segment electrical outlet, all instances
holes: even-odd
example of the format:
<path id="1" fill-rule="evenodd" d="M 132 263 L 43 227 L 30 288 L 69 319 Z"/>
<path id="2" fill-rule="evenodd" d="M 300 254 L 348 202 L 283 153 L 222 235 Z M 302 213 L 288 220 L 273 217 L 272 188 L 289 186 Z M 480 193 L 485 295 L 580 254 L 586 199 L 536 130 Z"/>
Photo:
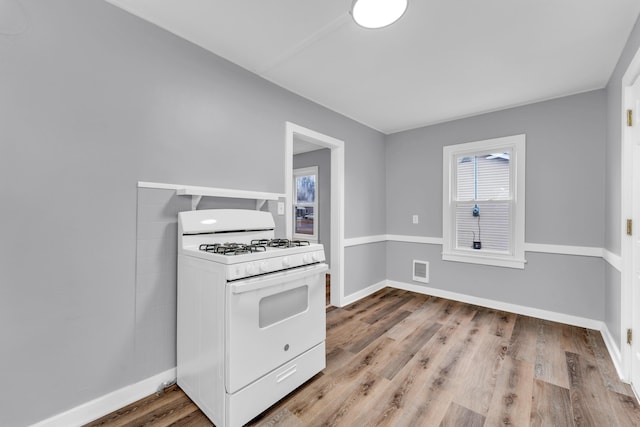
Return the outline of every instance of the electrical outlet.
<path id="1" fill-rule="evenodd" d="M 284 202 L 278 202 L 277 205 L 277 214 L 280 215 L 284 215 L 285 213 L 285 206 Z"/>
<path id="2" fill-rule="evenodd" d="M 419 219 L 418 215 L 413 215 L 412 220 L 413 224 L 417 224 L 419 223 Z"/>

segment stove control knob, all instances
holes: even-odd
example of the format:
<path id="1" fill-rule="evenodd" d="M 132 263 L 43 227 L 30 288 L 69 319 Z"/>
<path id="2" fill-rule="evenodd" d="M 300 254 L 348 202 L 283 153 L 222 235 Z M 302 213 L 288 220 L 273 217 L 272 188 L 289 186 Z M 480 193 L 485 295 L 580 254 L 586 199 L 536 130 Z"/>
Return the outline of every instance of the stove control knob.
<path id="1" fill-rule="evenodd" d="M 286 268 L 291 266 L 291 262 L 290 258 L 285 256 L 286 257 L 282 258 L 282 266 Z"/>
<path id="2" fill-rule="evenodd" d="M 322 261 L 322 254 L 319 252 L 317 252 L 313 254 L 313 259 L 315 262 L 319 262 Z"/>
<path id="3" fill-rule="evenodd" d="M 305 254 L 302 259 L 304 264 L 308 264 L 312 262 L 312 258 L 310 254 Z"/>
<path id="4" fill-rule="evenodd" d="M 260 263 L 260 272 L 268 272 L 269 270 L 269 263 L 265 261 L 264 261 Z"/>
<path id="5" fill-rule="evenodd" d="M 246 273 L 249 275 L 253 275 L 256 271 L 256 266 L 252 263 L 250 263 L 246 265 Z"/>
<path id="6" fill-rule="evenodd" d="M 242 276 L 242 268 L 241 266 L 237 266 L 235 269 L 234 279 Z"/>

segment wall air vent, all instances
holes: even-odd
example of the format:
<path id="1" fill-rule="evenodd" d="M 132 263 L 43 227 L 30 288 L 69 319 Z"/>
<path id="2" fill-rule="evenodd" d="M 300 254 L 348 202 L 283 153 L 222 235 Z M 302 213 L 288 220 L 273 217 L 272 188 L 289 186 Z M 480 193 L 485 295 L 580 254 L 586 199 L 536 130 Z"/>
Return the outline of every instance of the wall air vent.
<path id="1" fill-rule="evenodd" d="M 429 262 L 423 261 L 413 260 L 413 280 L 418 282 L 429 283 Z"/>

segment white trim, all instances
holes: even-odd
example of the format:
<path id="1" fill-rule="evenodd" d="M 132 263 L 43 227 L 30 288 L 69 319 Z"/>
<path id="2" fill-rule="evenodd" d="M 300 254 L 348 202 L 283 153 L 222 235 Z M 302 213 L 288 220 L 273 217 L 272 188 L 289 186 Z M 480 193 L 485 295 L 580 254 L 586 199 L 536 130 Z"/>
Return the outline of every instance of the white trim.
<path id="1" fill-rule="evenodd" d="M 622 272 L 622 257 L 611 252 L 605 248 L 602 249 L 603 254 L 602 255 L 604 260 L 608 263 L 614 268 L 620 272 Z"/>
<path id="2" fill-rule="evenodd" d="M 176 376 L 176 368 L 172 368 L 164 372 L 131 385 L 122 388 L 80 405 L 76 407 L 32 425 L 31 427 L 61 427 L 80 426 L 95 420 L 156 392 L 159 386 L 166 381 L 175 380 Z"/>
<path id="3" fill-rule="evenodd" d="M 366 297 L 386 287 L 388 281 L 384 280 L 354 293 L 346 296 L 343 299 L 343 307 Z"/>
<path id="4" fill-rule="evenodd" d="M 623 374 L 622 368 L 622 364 L 621 353 L 619 348 L 612 336 L 605 322 L 602 322 L 602 326 L 600 330 L 604 342 L 606 346 L 617 373 L 618 377 L 624 382 L 628 382 L 628 381 Z"/>
<path id="5" fill-rule="evenodd" d="M 596 257 L 603 257 L 603 249 L 599 247 L 574 246 L 568 245 L 542 244 L 534 243 L 525 243 L 524 247 L 526 252 L 533 252 L 557 254 Z"/>
<path id="6" fill-rule="evenodd" d="M 591 257 L 602 258 L 615 268 L 620 270 L 621 261 L 620 257 L 603 248 L 597 247 L 532 243 L 524 243 L 525 252 L 547 253 L 551 254 L 570 255 Z M 344 242 L 345 247 L 390 241 L 412 243 L 439 245 L 443 245 L 443 239 L 439 237 L 434 237 L 388 234 L 363 236 L 345 239 Z"/>
<path id="7" fill-rule="evenodd" d="M 140 188 L 162 189 L 175 190 L 178 195 L 197 195 L 214 197 L 237 198 L 251 199 L 272 200 L 277 200 L 281 197 L 285 197 L 285 193 L 276 193 L 256 191 L 232 189 L 176 184 L 149 182 L 145 182 L 139 181 L 137 185 Z"/>
<path id="8" fill-rule="evenodd" d="M 177 195 L 218 197 L 231 198 L 253 199 L 264 200 L 277 200 L 281 197 L 286 196 L 282 193 L 274 193 L 242 190 L 218 188 L 194 186 L 182 186 L 175 191 Z"/>
<path id="9" fill-rule="evenodd" d="M 177 189 L 182 188 L 185 186 L 180 185 L 164 183 L 146 182 L 139 181 L 137 184 L 138 189 L 139 188 L 164 189 L 171 190 L 179 190 Z"/>
<path id="10" fill-rule="evenodd" d="M 523 257 L 522 259 L 510 257 L 493 256 L 489 253 L 477 254 L 469 249 L 468 254 L 463 254 L 458 251 L 454 253 L 442 253 L 442 260 L 447 261 L 467 263 L 492 266 L 511 268 L 519 269 L 523 269 L 527 261 Z"/>
<path id="11" fill-rule="evenodd" d="M 413 243 L 431 244 L 442 245 L 444 240 L 440 237 L 428 237 L 420 236 L 398 235 L 387 235 L 387 240 L 391 241 Z"/>
<path id="12" fill-rule="evenodd" d="M 293 140 L 296 135 L 309 142 L 331 149 L 331 256 L 330 267 L 336 273 L 332 275 L 330 294 L 331 304 L 340 307 L 344 305 L 344 208 L 345 155 L 344 141 L 314 131 L 287 121 L 285 125 L 285 156 L 284 181 L 286 193 L 285 225 L 287 238 L 291 237 L 293 228 L 292 219 L 293 185 L 292 181 L 293 175 Z"/>
<path id="13" fill-rule="evenodd" d="M 636 390 L 636 388 L 633 383 L 630 383 L 630 388 L 631 386 L 632 391 L 634 394 L 637 401 L 640 401 L 640 394 L 639 390 Z"/>
<path id="14" fill-rule="evenodd" d="M 414 292 L 453 300 L 494 309 L 538 318 L 596 330 L 601 331 L 603 322 L 597 320 L 576 316 L 525 306 L 477 297 L 425 286 L 393 281 L 387 281 L 387 286 Z"/>
<path id="15" fill-rule="evenodd" d="M 442 238 L 436 237 L 415 236 L 407 235 L 402 235 L 383 234 L 379 235 L 363 236 L 345 239 L 344 243 L 346 247 L 374 243 L 392 241 L 412 243 L 442 245 Z"/>
<path id="16" fill-rule="evenodd" d="M 345 238 L 344 243 L 345 247 L 357 246 L 360 245 L 374 243 L 385 242 L 390 239 L 388 235 L 375 235 L 371 236 L 368 236 L 352 238 Z"/>

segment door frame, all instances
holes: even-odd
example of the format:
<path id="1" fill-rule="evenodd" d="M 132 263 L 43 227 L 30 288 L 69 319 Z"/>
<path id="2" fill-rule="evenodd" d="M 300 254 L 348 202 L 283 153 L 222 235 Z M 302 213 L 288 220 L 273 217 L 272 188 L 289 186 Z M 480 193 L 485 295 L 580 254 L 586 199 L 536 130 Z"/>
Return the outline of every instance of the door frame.
<path id="1" fill-rule="evenodd" d="M 295 136 L 331 150 L 331 243 L 331 251 L 330 268 L 331 272 L 330 293 L 330 304 L 339 307 L 345 306 L 344 291 L 344 163 L 344 141 L 329 136 L 287 121 L 285 125 L 285 211 L 286 234 L 287 238 L 291 238 L 293 231 L 293 141 Z"/>
<path id="2" fill-rule="evenodd" d="M 626 235 L 626 219 L 633 219 L 635 232 L 640 232 L 640 210 L 638 203 L 634 203 L 633 195 L 637 185 L 640 181 L 640 171 L 634 171 L 634 146 L 632 129 L 626 125 L 626 111 L 632 103 L 630 99 L 632 85 L 640 75 L 640 49 L 638 49 L 621 80 L 621 118 L 620 122 L 622 142 L 621 147 L 621 217 L 620 221 L 621 249 L 621 289 L 620 338 L 621 368 L 624 381 L 632 382 L 632 347 L 626 343 L 626 329 L 631 329 L 634 323 L 634 315 L 640 315 L 633 310 L 637 300 L 640 304 L 640 293 L 634 290 L 633 283 L 634 267 L 634 260 L 639 254 L 634 255 L 634 248 L 633 239 Z M 635 340 L 640 339 L 640 330 L 637 330 Z M 640 391 L 640 384 L 636 384 L 634 390 Z M 639 120 L 640 116 L 633 119 Z"/>

